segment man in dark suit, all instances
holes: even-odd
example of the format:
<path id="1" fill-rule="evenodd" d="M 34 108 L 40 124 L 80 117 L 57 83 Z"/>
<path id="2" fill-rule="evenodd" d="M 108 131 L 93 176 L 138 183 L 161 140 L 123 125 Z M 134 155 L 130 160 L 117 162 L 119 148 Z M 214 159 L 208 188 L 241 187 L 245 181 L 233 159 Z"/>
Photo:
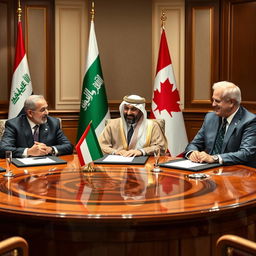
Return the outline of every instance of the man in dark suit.
<path id="1" fill-rule="evenodd" d="M 185 156 L 194 162 L 205 162 L 210 163 L 217 162 L 225 165 L 242 164 L 254 167 L 256 167 L 256 116 L 240 105 L 241 99 L 241 93 L 239 87 L 232 83 L 224 81 L 213 84 L 213 89 L 212 104 L 214 112 L 208 113 L 201 128 L 195 137 L 185 150 Z"/>
<path id="2" fill-rule="evenodd" d="M 21 115 L 15 118 L 6 121 L 5 130 L 0 145 L 0 156 L 4 158 L 5 151 L 12 151 L 14 157 L 44 156 L 45 155 L 57 155 L 72 154 L 73 150 L 73 146 L 64 134 L 60 127 L 60 122 L 58 119 L 48 116 L 48 104 L 42 95 L 32 95 L 24 102 L 24 110 L 26 114 Z"/>

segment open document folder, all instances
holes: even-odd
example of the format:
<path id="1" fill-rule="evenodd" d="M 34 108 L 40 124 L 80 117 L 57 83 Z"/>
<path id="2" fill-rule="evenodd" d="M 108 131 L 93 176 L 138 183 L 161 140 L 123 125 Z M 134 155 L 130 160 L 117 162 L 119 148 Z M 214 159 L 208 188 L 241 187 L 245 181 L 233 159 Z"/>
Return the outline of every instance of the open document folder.
<path id="1" fill-rule="evenodd" d="M 66 161 L 59 158 L 55 156 L 40 156 L 38 157 L 18 158 L 13 158 L 12 161 L 13 164 L 18 167 L 39 166 L 46 165 L 66 164 L 67 163 Z"/>
<path id="2" fill-rule="evenodd" d="M 222 165 L 218 163 L 210 163 L 212 164 L 206 163 L 195 163 L 187 159 L 175 159 L 177 160 L 172 160 L 164 163 L 160 163 L 159 166 L 161 167 L 165 167 L 169 168 L 186 170 L 193 171 L 200 171 L 220 166 Z"/>
<path id="3" fill-rule="evenodd" d="M 106 155 L 101 158 L 93 162 L 96 164 L 121 164 L 140 165 L 144 165 L 146 162 L 149 156 L 130 157 L 125 157 L 118 155 Z"/>

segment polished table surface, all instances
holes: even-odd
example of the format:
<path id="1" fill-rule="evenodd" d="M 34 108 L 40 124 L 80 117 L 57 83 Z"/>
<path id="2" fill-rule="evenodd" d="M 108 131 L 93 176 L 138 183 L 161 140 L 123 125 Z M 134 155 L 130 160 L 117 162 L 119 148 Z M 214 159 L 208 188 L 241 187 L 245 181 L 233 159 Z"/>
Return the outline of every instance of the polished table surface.
<path id="1" fill-rule="evenodd" d="M 214 256 L 216 240 L 223 234 L 231 233 L 255 240 L 256 210 L 256 174 L 255 169 L 240 165 L 220 167 L 202 171 L 208 175 L 207 179 L 195 180 L 188 177 L 191 172 L 166 168 L 161 168 L 162 172 L 158 173 L 152 172 L 154 159 L 150 158 L 145 165 L 96 165 L 93 172 L 82 171 L 76 154 L 62 157 L 68 164 L 21 168 L 11 167 L 16 177 L 6 178 L 0 174 L 0 239 L 18 235 L 23 237 L 28 241 L 30 248 L 30 255 L 39 256 L 43 255 L 52 256 L 61 255 L 84 256 L 125 256 L 129 255 L 138 256 L 144 255 L 151 256 L 159 255 L 164 256 Z M 166 156 L 161 158 L 159 162 L 166 162 L 172 158 Z M 5 160 L 0 160 L 0 166 L 5 167 Z"/>
<path id="2" fill-rule="evenodd" d="M 68 164 L 36 167 L 18 168 L 12 165 L 12 169 L 15 174 L 13 178 L 6 178 L 1 175 L 0 182 L 0 212 L 5 213 L 37 217 L 41 216 L 53 218 L 90 219 L 95 218 L 105 220 L 136 219 L 142 221 L 147 218 L 160 220 L 167 218 L 177 219 L 187 218 L 192 215 L 193 217 L 205 215 L 220 211 L 228 211 L 238 207 L 242 207 L 255 204 L 256 200 L 256 174 L 255 169 L 243 166 L 236 166 L 220 167 L 203 171 L 209 175 L 207 179 L 198 180 L 190 179 L 187 175 L 192 172 L 163 168 L 161 172 L 156 174 L 151 171 L 153 167 L 153 159 L 149 159 L 145 166 L 141 165 L 95 165 L 95 172 L 82 172 L 76 155 L 60 157 L 67 160 Z M 161 157 L 160 162 L 168 161 L 171 157 Z M 2 159 L 0 165 L 4 167 L 6 163 Z"/>

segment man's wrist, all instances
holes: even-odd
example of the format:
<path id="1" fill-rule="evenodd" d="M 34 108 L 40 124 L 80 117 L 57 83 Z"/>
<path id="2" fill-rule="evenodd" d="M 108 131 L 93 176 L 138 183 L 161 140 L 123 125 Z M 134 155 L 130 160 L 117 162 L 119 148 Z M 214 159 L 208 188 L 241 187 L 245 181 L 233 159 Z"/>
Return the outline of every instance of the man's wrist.
<path id="1" fill-rule="evenodd" d="M 57 155 L 57 151 L 56 151 L 55 147 L 52 146 L 51 149 L 51 155 L 56 156 Z"/>
<path id="2" fill-rule="evenodd" d="M 219 163 L 220 161 L 219 155 L 212 155 L 213 162 L 215 163 Z"/>
<path id="3" fill-rule="evenodd" d="M 142 149 L 138 149 L 142 154 L 143 156 L 146 155 L 145 151 Z"/>
<path id="4" fill-rule="evenodd" d="M 192 150 L 190 151 L 189 151 L 185 154 L 185 158 L 188 159 L 189 159 L 190 154 L 194 151 Z"/>
<path id="5" fill-rule="evenodd" d="M 25 148 L 23 152 L 22 157 L 28 157 L 29 156 L 28 153 L 29 148 Z"/>

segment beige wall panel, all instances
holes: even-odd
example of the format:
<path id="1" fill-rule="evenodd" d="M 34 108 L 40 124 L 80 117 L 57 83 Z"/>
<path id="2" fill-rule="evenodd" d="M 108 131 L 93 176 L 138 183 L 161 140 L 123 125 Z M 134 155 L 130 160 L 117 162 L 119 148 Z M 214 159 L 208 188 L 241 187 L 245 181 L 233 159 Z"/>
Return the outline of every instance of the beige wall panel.
<path id="1" fill-rule="evenodd" d="M 45 95 L 46 91 L 46 9 L 44 8 L 29 6 L 26 10 L 27 19 L 26 26 L 27 26 L 25 31 L 27 32 L 26 36 L 27 40 L 26 50 L 28 59 L 28 63 L 31 77 L 32 85 L 33 90 L 34 94 L 40 94 Z"/>
<path id="2" fill-rule="evenodd" d="M 194 103 L 196 101 L 209 100 L 211 93 L 211 56 L 212 48 L 211 41 L 212 35 L 211 37 L 212 29 L 211 31 L 212 21 L 212 8 L 201 8 L 199 9 L 193 9 L 193 43 L 193 81 L 192 81 L 194 92 L 193 99 Z"/>
<path id="3" fill-rule="evenodd" d="M 164 1 L 154 0 L 153 9 L 153 60 L 152 71 L 153 75 L 152 79 L 154 82 L 154 79 L 158 57 L 158 53 L 159 49 L 161 32 L 161 16 L 162 10 L 165 10 L 167 18 L 165 24 L 165 28 L 168 45 L 172 61 L 175 76 L 177 85 L 180 95 L 182 109 L 184 105 L 184 54 L 185 44 L 184 40 L 185 30 L 185 0 L 175 1 L 168 0 Z"/>
<path id="4" fill-rule="evenodd" d="M 85 38 L 88 38 L 88 32 L 87 30 L 88 26 L 85 13 L 85 1 L 56 1 L 56 22 L 55 26 L 56 30 L 56 109 L 80 109 L 80 101 L 82 84 L 82 80 L 84 75 L 85 63 L 85 46 L 86 48 Z"/>
<path id="5" fill-rule="evenodd" d="M 97 0 L 95 3 L 95 28 L 104 78 L 106 87 L 108 100 L 113 102 L 122 100 L 123 96 L 129 94 L 138 94 L 144 96 L 149 101 L 152 96 L 152 1 L 146 0 L 127 0 L 123 1 L 117 0 Z"/>
<path id="6" fill-rule="evenodd" d="M 5 3 L 0 3 L 0 29 L 1 33 L 0 40 L 0 93 L 0 100 L 7 100 L 9 99 L 8 88 L 8 51 L 7 47 L 8 43 L 7 42 L 7 37 L 3 35 L 7 35 L 7 7 Z"/>

